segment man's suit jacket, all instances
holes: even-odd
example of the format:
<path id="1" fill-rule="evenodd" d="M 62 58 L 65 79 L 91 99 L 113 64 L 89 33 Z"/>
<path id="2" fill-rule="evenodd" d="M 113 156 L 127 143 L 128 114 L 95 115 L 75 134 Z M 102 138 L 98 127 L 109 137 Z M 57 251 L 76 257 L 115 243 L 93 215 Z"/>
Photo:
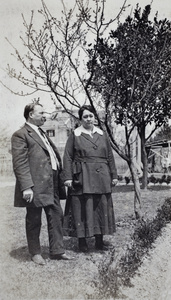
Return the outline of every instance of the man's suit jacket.
<path id="1" fill-rule="evenodd" d="M 42 140 L 39 136 L 29 125 L 25 124 L 22 128 L 14 133 L 11 140 L 12 145 L 12 149 L 13 167 L 16 178 L 15 197 L 14 202 L 14 206 L 19 207 L 27 206 L 32 207 L 40 207 L 50 205 L 54 203 L 53 173 L 51 165 L 50 157 L 45 145 Z M 23 198 L 23 191 L 28 188 L 32 188 L 34 193 L 34 197 L 32 203 L 28 204 L 26 202 Z M 61 169 L 61 159 L 58 151 L 56 147 L 48 137 L 47 137 L 58 159 Z"/>

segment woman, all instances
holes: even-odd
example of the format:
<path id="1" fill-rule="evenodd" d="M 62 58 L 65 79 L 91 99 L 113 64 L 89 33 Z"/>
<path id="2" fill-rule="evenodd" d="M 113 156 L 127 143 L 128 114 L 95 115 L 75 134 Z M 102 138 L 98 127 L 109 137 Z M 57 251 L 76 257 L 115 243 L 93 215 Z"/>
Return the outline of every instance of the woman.
<path id="1" fill-rule="evenodd" d="M 100 129 L 94 125 L 95 119 L 95 115 L 92 107 L 88 105 L 83 105 L 79 111 L 79 118 L 81 122 L 81 126 L 77 127 L 71 135 L 70 135 L 66 144 L 64 155 L 64 176 L 65 184 L 69 189 L 70 197 L 70 218 L 68 212 L 66 214 L 69 220 L 72 216 L 74 224 L 74 228 L 64 228 L 65 231 L 70 229 L 69 235 L 77 234 L 79 245 L 79 250 L 84 252 L 88 251 L 86 240 L 86 237 L 90 237 L 95 236 L 95 247 L 99 250 L 107 250 L 107 249 L 103 241 L 103 234 L 113 234 L 115 230 L 114 212 L 111 194 L 111 187 L 117 183 L 117 173 L 110 143 L 106 134 Z M 67 202 L 66 208 L 68 208 L 68 204 Z"/>

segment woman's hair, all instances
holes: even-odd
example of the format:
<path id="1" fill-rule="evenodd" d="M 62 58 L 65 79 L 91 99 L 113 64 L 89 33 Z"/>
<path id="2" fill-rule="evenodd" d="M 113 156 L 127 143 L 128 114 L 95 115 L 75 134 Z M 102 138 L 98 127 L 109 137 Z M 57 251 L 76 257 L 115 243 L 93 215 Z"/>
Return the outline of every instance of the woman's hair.
<path id="1" fill-rule="evenodd" d="M 95 115 L 95 111 L 93 107 L 90 105 L 84 105 L 81 107 L 80 108 L 78 112 L 79 118 L 81 121 L 84 110 L 88 110 L 89 111 Z"/>
<path id="2" fill-rule="evenodd" d="M 34 103 L 36 102 L 32 103 L 31 103 L 25 106 L 24 112 L 24 116 L 27 121 L 29 117 L 29 113 L 33 111 L 34 111 L 35 106 L 37 105 L 42 106 L 40 103 Z"/>

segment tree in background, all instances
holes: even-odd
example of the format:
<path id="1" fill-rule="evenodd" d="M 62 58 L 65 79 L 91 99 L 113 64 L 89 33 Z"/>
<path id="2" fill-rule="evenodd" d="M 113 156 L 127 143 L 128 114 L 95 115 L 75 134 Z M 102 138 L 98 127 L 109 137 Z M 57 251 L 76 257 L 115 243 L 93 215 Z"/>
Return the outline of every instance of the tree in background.
<path id="1" fill-rule="evenodd" d="M 96 109 L 96 116 L 99 123 L 108 132 L 111 142 L 113 148 L 121 157 L 127 161 L 130 168 L 134 184 L 135 196 L 134 200 L 135 214 L 137 218 L 141 216 L 141 196 L 137 170 L 132 159 L 131 154 L 130 136 L 133 129 L 131 115 L 131 109 L 126 116 L 126 95 L 122 100 L 122 95 L 138 92 L 132 84 L 127 84 L 127 90 L 124 89 L 124 85 L 128 80 L 124 82 L 125 75 L 130 72 L 126 69 L 122 68 L 123 63 L 121 59 L 124 51 L 119 50 L 117 38 L 114 36 L 117 32 L 117 30 L 110 33 L 115 45 L 108 47 L 107 41 L 101 40 L 105 35 L 106 30 L 109 30 L 110 26 L 114 26 L 114 21 L 119 21 L 122 11 L 126 9 L 126 0 L 124 1 L 121 9 L 117 15 L 112 19 L 108 21 L 105 20 L 105 0 L 100 1 L 98 0 L 91 1 L 91 8 L 88 1 L 76 0 L 74 8 L 68 11 L 63 0 L 63 14 L 60 20 L 52 16 L 45 4 L 42 0 L 42 9 L 38 12 L 43 21 L 41 28 L 36 29 L 34 15 L 33 11 L 29 23 L 23 18 L 26 32 L 22 40 L 26 50 L 25 54 L 22 55 L 14 46 L 15 54 L 24 71 L 19 73 L 8 65 L 8 72 L 10 76 L 23 84 L 32 91 L 26 94 L 33 94 L 38 91 L 48 92 L 54 100 L 58 102 L 67 112 L 71 114 L 73 109 L 78 107 L 82 104 L 80 100 L 87 101 Z M 110 68 L 106 73 L 110 78 L 114 78 L 114 82 L 113 88 L 110 81 L 105 81 L 105 72 L 100 74 L 104 76 L 98 78 L 97 74 L 100 58 L 99 48 L 109 51 L 113 49 L 118 51 L 117 57 L 120 62 L 116 68 L 114 56 L 110 63 Z M 117 142 L 113 134 L 113 123 L 124 124 L 125 132 L 126 147 L 122 147 Z M 117 79 L 109 70 L 119 68 L 120 74 Z M 99 114 L 99 110 L 101 103 L 104 114 L 104 119 L 102 120 Z M 140 113 L 135 104 L 135 110 L 137 109 L 137 125 L 140 118 Z M 142 74 L 146 79 L 147 86 L 150 86 L 150 77 L 147 81 L 146 74 Z M 99 82 L 100 90 L 95 87 L 96 78 Z M 105 84 L 110 92 L 108 96 L 105 90 Z M 130 54 L 125 46 L 125 56 Z M 123 25 L 118 27 L 118 34 L 121 29 Z M 137 74 L 133 80 L 137 81 Z M 138 67 L 134 70 L 138 73 Z M 135 46 L 133 51 L 136 53 Z M 89 71 L 87 73 L 87 64 Z M 132 19 L 128 18 L 127 22 Z M 103 67 L 102 61 L 100 66 Z M 24 95 L 22 91 L 20 95 Z M 110 101 L 115 99 L 118 101 Z"/>
<path id="2" fill-rule="evenodd" d="M 21 72 L 9 66 L 7 71 L 11 78 L 15 79 L 21 83 L 27 88 L 27 92 L 16 92 L 17 95 L 30 95 L 39 91 L 51 93 L 52 97 L 65 109 L 72 107 L 78 109 L 80 105 L 80 96 L 84 102 L 87 98 L 90 102 L 92 98 L 88 89 L 92 78 L 92 74 L 87 72 L 86 64 L 88 59 L 87 52 L 87 44 L 91 41 L 96 45 L 99 38 L 109 26 L 119 19 L 122 12 L 126 7 L 126 0 L 124 0 L 120 10 L 113 19 L 106 21 L 104 17 L 105 13 L 105 0 L 92 0 L 90 5 L 88 0 L 76 0 L 74 7 L 70 9 L 65 5 L 65 1 L 61 0 L 62 6 L 62 17 L 58 19 L 52 15 L 44 1 L 42 0 L 42 9 L 38 11 L 39 22 L 42 20 L 41 28 L 36 26 L 36 17 L 34 11 L 32 11 L 31 18 L 28 23 L 23 15 L 23 22 L 25 29 L 25 35 L 21 37 L 22 42 L 25 47 L 26 52 L 22 54 L 12 44 L 17 60 L 20 62 L 23 69 Z"/>
<path id="3" fill-rule="evenodd" d="M 147 5 L 141 14 L 141 8 L 137 5 L 133 17 L 128 17 L 123 24 L 120 24 L 116 30 L 111 31 L 108 39 L 101 38 L 98 42 L 98 51 L 95 49 L 98 54 L 94 60 L 94 49 L 89 49 L 90 59 L 89 69 L 91 73 L 92 63 L 94 62 L 93 68 L 95 69 L 92 82 L 92 87 L 102 95 L 104 100 L 103 103 L 106 110 L 106 123 L 110 122 L 112 118 L 115 123 L 123 126 L 125 130 L 125 139 L 126 137 L 125 147 L 126 155 L 130 158 L 130 141 L 133 133 L 136 128 L 141 140 L 143 171 L 143 188 L 147 187 L 147 156 L 145 146 L 146 142 L 159 127 L 167 122 L 171 115 L 171 103 L 170 99 L 171 91 L 171 86 L 170 82 L 171 74 L 171 22 L 166 19 L 162 20 L 158 20 L 156 15 L 152 23 L 149 18 L 151 6 Z M 132 170 L 132 160 L 127 160 L 134 181 L 135 174 Z M 154 123 L 152 130 L 147 134 L 146 127 Z"/>

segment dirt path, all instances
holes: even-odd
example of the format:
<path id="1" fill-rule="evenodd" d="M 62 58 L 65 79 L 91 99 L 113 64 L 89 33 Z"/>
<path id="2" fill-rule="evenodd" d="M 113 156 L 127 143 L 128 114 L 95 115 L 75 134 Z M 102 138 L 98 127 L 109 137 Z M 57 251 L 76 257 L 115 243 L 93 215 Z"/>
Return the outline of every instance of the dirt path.
<path id="1" fill-rule="evenodd" d="M 134 287 L 125 289 L 121 291 L 126 298 L 123 297 L 119 299 L 136 300 L 134 299 L 143 300 L 171 300 L 171 224 L 168 224 L 166 228 L 163 231 L 162 236 L 157 239 L 155 244 L 153 248 L 150 253 L 150 256 L 144 258 L 143 263 L 139 269 L 137 274 L 131 281 Z"/>

